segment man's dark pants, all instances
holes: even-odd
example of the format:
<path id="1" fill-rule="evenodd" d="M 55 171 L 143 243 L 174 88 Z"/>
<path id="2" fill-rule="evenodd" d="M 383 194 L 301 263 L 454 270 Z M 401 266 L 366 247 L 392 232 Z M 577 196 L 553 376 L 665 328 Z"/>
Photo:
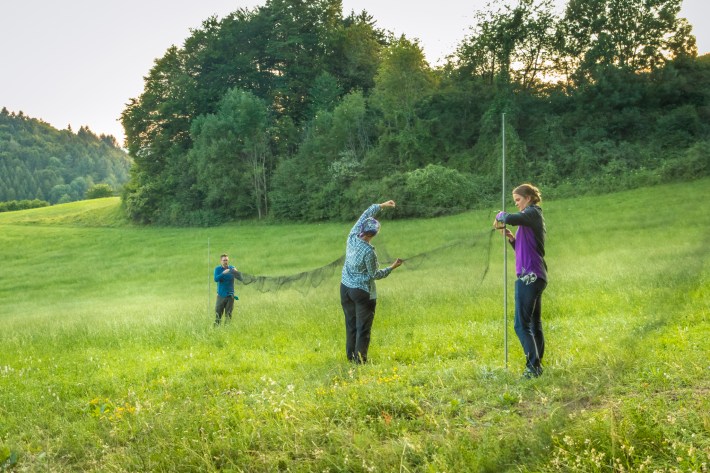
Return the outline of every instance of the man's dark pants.
<path id="1" fill-rule="evenodd" d="M 370 335 L 375 313 L 376 303 L 376 299 L 370 299 L 370 294 L 362 289 L 350 288 L 341 283 L 340 289 L 341 303 L 345 316 L 346 338 L 346 353 L 349 360 L 358 363 L 366 363 L 368 350 L 370 342 Z"/>
<path id="2" fill-rule="evenodd" d="M 522 279 L 517 279 L 515 285 L 515 331 L 520 341 L 526 357 L 526 367 L 535 375 L 540 375 L 542 371 L 541 363 L 544 353 L 545 345 L 541 319 L 541 296 L 547 284 L 545 280 L 539 278 L 527 285 Z"/>
<path id="3" fill-rule="evenodd" d="M 216 318 L 215 321 L 215 325 L 219 325 L 224 312 L 225 320 L 225 324 L 230 322 L 231 320 L 234 303 L 234 299 L 233 296 L 229 296 L 225 297 L 217 296 L 217 299 L 215 307 Z"/>

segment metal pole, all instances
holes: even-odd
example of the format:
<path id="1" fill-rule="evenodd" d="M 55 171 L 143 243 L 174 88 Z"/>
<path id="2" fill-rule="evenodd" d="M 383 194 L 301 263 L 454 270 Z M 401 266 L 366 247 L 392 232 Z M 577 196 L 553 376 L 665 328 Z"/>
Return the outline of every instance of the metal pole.
<path id="1" fill-rule="evenodd" d="M 508 302 L 507 298 L 508 294 L 507 285 L 507 249 L 508 245 L 507 238 L 503 237 L 504 255 L 504 265 L 503 269 L 504 289 L 504 342 L 505 364 L 506 371 L 508 367 L 508 326 L 507 322 Z M 505 112 L 502 115 L 502 211 L 505 211 L 506 191 L 505 154 Z"/>
<path id="2" fill-rule="evenodd" d="M 207 314 L 211 313 L 210 312 L 211 292 L 211 273 L 210 268 L 211 270 L 210 261 L 210 239 L 208 236 L 207 247 L 207 274 L 208 278 L 207 293 L 208 297 L 207 298 Z"/>

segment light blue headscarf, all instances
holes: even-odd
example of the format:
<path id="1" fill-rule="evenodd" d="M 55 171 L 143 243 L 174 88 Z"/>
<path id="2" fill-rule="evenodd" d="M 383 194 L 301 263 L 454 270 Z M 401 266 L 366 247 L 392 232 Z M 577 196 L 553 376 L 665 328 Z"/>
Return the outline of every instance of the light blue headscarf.
<path id="1" fill-rule="evenodd" d="M 369 217 L 363 221 L 360 227 L 359 236 L 361 237 L 365 234 L 370 234 L 374 235 L 378 233 L 380 228 L 380 223 L 374 217 Z"/>

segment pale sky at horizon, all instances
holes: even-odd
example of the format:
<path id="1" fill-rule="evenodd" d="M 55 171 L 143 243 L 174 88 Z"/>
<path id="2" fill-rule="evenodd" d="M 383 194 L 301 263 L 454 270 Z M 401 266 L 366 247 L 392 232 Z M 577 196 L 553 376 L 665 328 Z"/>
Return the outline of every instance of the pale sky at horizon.
<path id="1" fill-rule="evenodd" d="M 106 0 L 69 0 L 62 2 L 43 0 L 5 1 L 0 5 L 0 107 L 42 120 L 59 129 L 65 129 L 69 124 L 75 132 L 82 126 L 88 126 L 94 133 L 113 135 L 123 145 L 123 131 L 118 119 L 128 101 L 142 93 L 144 77 L 171 45 L 181 46 L 192 29 L 200 27 L 202 21 L 214 15 L 220 18 L 240 8 L 252 8 L 264 4 L 265 0 Z M 343 0 L 343 13 L 366 11 L 374 18 L 378 27 L 419 41 L 430 64 L 440 64 L 470 32 L 475 12 L 484 9 L 489 0 L 437 0 L 436 9 L 416 7 L 411 0 Z M 684 0 L 680 15 L 688 19 L 696 36 L 699 54 L 710 53 L 710 4 L 705 0 Z"/>

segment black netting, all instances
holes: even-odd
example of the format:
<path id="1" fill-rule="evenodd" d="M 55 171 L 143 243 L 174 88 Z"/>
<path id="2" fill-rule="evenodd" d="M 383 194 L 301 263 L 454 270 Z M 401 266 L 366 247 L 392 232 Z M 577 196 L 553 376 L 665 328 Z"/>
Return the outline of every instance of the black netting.
<path id="1" fill-rule="evenodd" d="M 344 255 L 336 260 L 324 266 L 312 270 L 285 276 L 258 276 L 247 274 L 242 272 L 242 283 L 245 285 L 252 285 L 261 292 L 268 292 L 277 291 L 283 289 L 296 289 L 302 291 L 306 291 L 311 288 L 319 286 L 322 282 L 330 277 L 341 268 L 344 262 Z"/>
<path id="2" fill-rule="evenodd" d="M 324 281 L 332 277 L 335 273 L 340 271 L 344 262 L 344 255 L 336 260 L 318 268 L 291 275 L 279 276 L 260 276 L 242 273 L 242 284 L 251 285 L 260 292 L 270 292 L 285 289 L 294 289 L 305 292 L 320 285 Z M 399 270 L 404 269 L 416 270 L 426 261 L 432 259 L 441 253 L 456 248 L 462 248 L 477 249 L 483 253 L 485 264 L 481 269 L 480 281 L 484 280 L 489 268 L 491 242 L 494 231 L 486 231 L 467 238 L 457 240 L 411 256 L 403 258 L 403 263 Z M 394 260 L 380 240 L 377 248 L 378 258 L 381 267 L 391 264 Z"/>

